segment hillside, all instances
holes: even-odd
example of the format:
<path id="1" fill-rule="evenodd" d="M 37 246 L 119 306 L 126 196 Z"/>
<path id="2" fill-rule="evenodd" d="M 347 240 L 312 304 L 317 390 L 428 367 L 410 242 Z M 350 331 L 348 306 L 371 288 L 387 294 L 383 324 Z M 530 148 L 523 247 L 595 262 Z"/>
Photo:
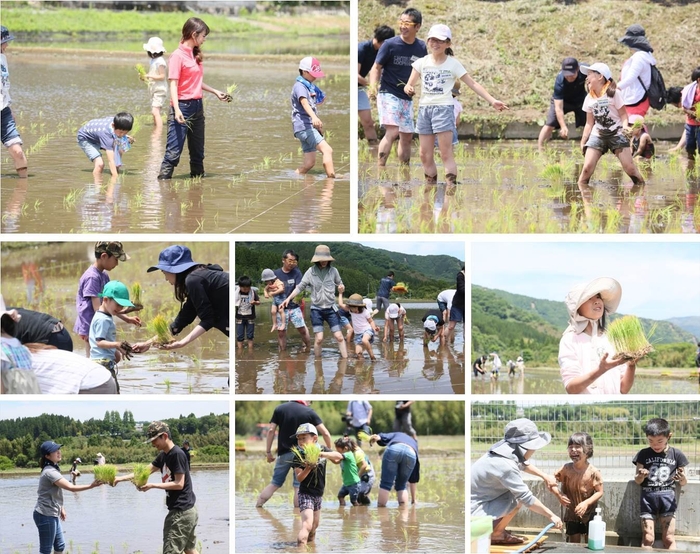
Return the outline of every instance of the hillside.
<path id="1" fill-rule="evenodd" d="M 683 317 L 671 318 L 666 321 L 690 333 L 700 342 L 700 316 L 689 316 L 687 317 Z"/>

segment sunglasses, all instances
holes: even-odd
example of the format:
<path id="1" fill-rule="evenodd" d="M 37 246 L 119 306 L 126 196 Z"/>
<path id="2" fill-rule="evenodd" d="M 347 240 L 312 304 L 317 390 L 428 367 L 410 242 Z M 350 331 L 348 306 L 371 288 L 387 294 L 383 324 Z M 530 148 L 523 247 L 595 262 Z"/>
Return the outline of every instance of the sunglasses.
<path id="1" fill-rule="evenodd" d="M 399 26 L 412 27 L 414 27 L 418 25 L 419 24 L 411 21 L 402 20 L 398 20 L 398 22 L 397 22 Z"/>

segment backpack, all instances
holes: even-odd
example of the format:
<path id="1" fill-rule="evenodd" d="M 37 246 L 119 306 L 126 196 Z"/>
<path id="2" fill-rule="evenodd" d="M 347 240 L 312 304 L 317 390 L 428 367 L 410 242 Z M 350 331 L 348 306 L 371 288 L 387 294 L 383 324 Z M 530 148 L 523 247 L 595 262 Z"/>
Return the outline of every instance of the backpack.
<path id="1" fill-rule="evenodd" d="M 651 107 L 655 109 L 660 110 L 664 108 L 666 104 L 666 89 L 663 77 L 656 65 L 650 65 L 651 71 L 651 79 L 649 87 L 645 87 L 640 77 L 638 76 L 640 83 L 647 94 L 649 101 Z"/>

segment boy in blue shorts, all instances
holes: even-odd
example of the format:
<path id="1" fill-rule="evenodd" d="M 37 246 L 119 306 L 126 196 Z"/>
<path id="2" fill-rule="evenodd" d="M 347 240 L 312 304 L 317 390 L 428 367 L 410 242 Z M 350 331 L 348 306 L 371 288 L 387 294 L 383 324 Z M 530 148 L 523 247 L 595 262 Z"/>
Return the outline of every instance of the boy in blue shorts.
<path id="1" fill-rule="evenodd" d="M 334 166 L 332 156 L 333 150 L 323 137 L 323 122 L 318 118 L 316 106 L 321 104 L 325 100 L 325 96 L 321 90 L 313 84 L 316 79 L 326 77 L 321 70 L 320 63 L 315 57 L 304 57 L 299 64 L 299 74 L 293 87 L 291 95 L 293 132 L 295 137 L 300 141 L 304 156 L 302 166 L 295 171 L 302 176 L 309 172 L 315 164 L 317 150 L 323 154 L 323 165 L 328 178 L 335 178 Z"/>
<path id="2" fill-rule="evenodd" d="M 654 418 L 649 420 L 644 429 L 650 447 L 639 450 L 632 461 L 636 466 L 635 482 L 642 487 L 640 499 L 640 513 L 642 524 L 642 548 L 653 548 L 655 536 L 653 520 L 658 519 L 661 525 L 664 548 L 675 551 L 675 514 L 677 503 L 675 485 L 683 486 L 688 483 L 684 468 L 689 464 L 687 457 L 677 448 L 669 446 L 668 442 L 672 435 L 668 422 L 661 418 Z"/>
<path id="3" fill-rule="evenodd" d="M 121 112 L 112 117 L 106 117 L 89 121 L 78 130 L 77 141 L 80 147 L 94 164 L 93 175 L 95 183 L 99 183 L 104 167 L 101 150 L 106 152 L 109 168 L 112 176 L 117 177 L 118 169 L 121 165 L 121 158 L 120 147 L 123 151 L 125 144 L 133 144 L 134 139 L 126 133 L 132 129 L 134 118 L 130 113 Z M 126 138 L 126 143 L 122 139 Z"/>

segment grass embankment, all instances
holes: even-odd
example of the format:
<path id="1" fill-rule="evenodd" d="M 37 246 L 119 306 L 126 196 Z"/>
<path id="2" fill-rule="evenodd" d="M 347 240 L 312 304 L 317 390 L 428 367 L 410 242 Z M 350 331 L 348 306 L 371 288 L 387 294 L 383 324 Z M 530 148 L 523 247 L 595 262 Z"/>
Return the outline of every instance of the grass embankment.
<path id="1" fill-rule="evenodd" d="M 496 124 L 511 121 L 543 123 L 549 105 L 554 80 L 563 58 L 573 56 L 583 63 L 604 62 L 610 67 L 614 78 L 618 79 L 623 62 L 630 56 L 631 50 L 617 41 L 629 25 L 636 23 L 643 25 L 654 50 L 654 54 L 667 86 L 683 86 L 690 82 L 690 74 L 698 64 L 697 56 L 688 56 L 688 52 L 696 52 L 697 5 L 682 5 L 624 0 L 591 0 L 570 5 L 550 0 L 514 0 L 507 2 L 486 2 L 478 0 L 414 0 L 405 5 L 422 11 L 423 24 L 418 37 L 424 40 L 432 24 L 445 23 L 451 28 L 454 53 L 475 80 L 510 107 L 510 111 L 499 115 L 469 89 L 459 97 L 464 107 L 463 121 L 491 120 Z M 377 0 L 363 0 L 359 5 L 359 41 L 368 40 L 377 25 L 386 24 L 397 28 L 397 21 L 403 8 L 397 5 L 385 5 Z M 646 118 L 653 124 L 677 123 L 683 118 L 674 106 L 662 112 L 652 110 Z"/>

